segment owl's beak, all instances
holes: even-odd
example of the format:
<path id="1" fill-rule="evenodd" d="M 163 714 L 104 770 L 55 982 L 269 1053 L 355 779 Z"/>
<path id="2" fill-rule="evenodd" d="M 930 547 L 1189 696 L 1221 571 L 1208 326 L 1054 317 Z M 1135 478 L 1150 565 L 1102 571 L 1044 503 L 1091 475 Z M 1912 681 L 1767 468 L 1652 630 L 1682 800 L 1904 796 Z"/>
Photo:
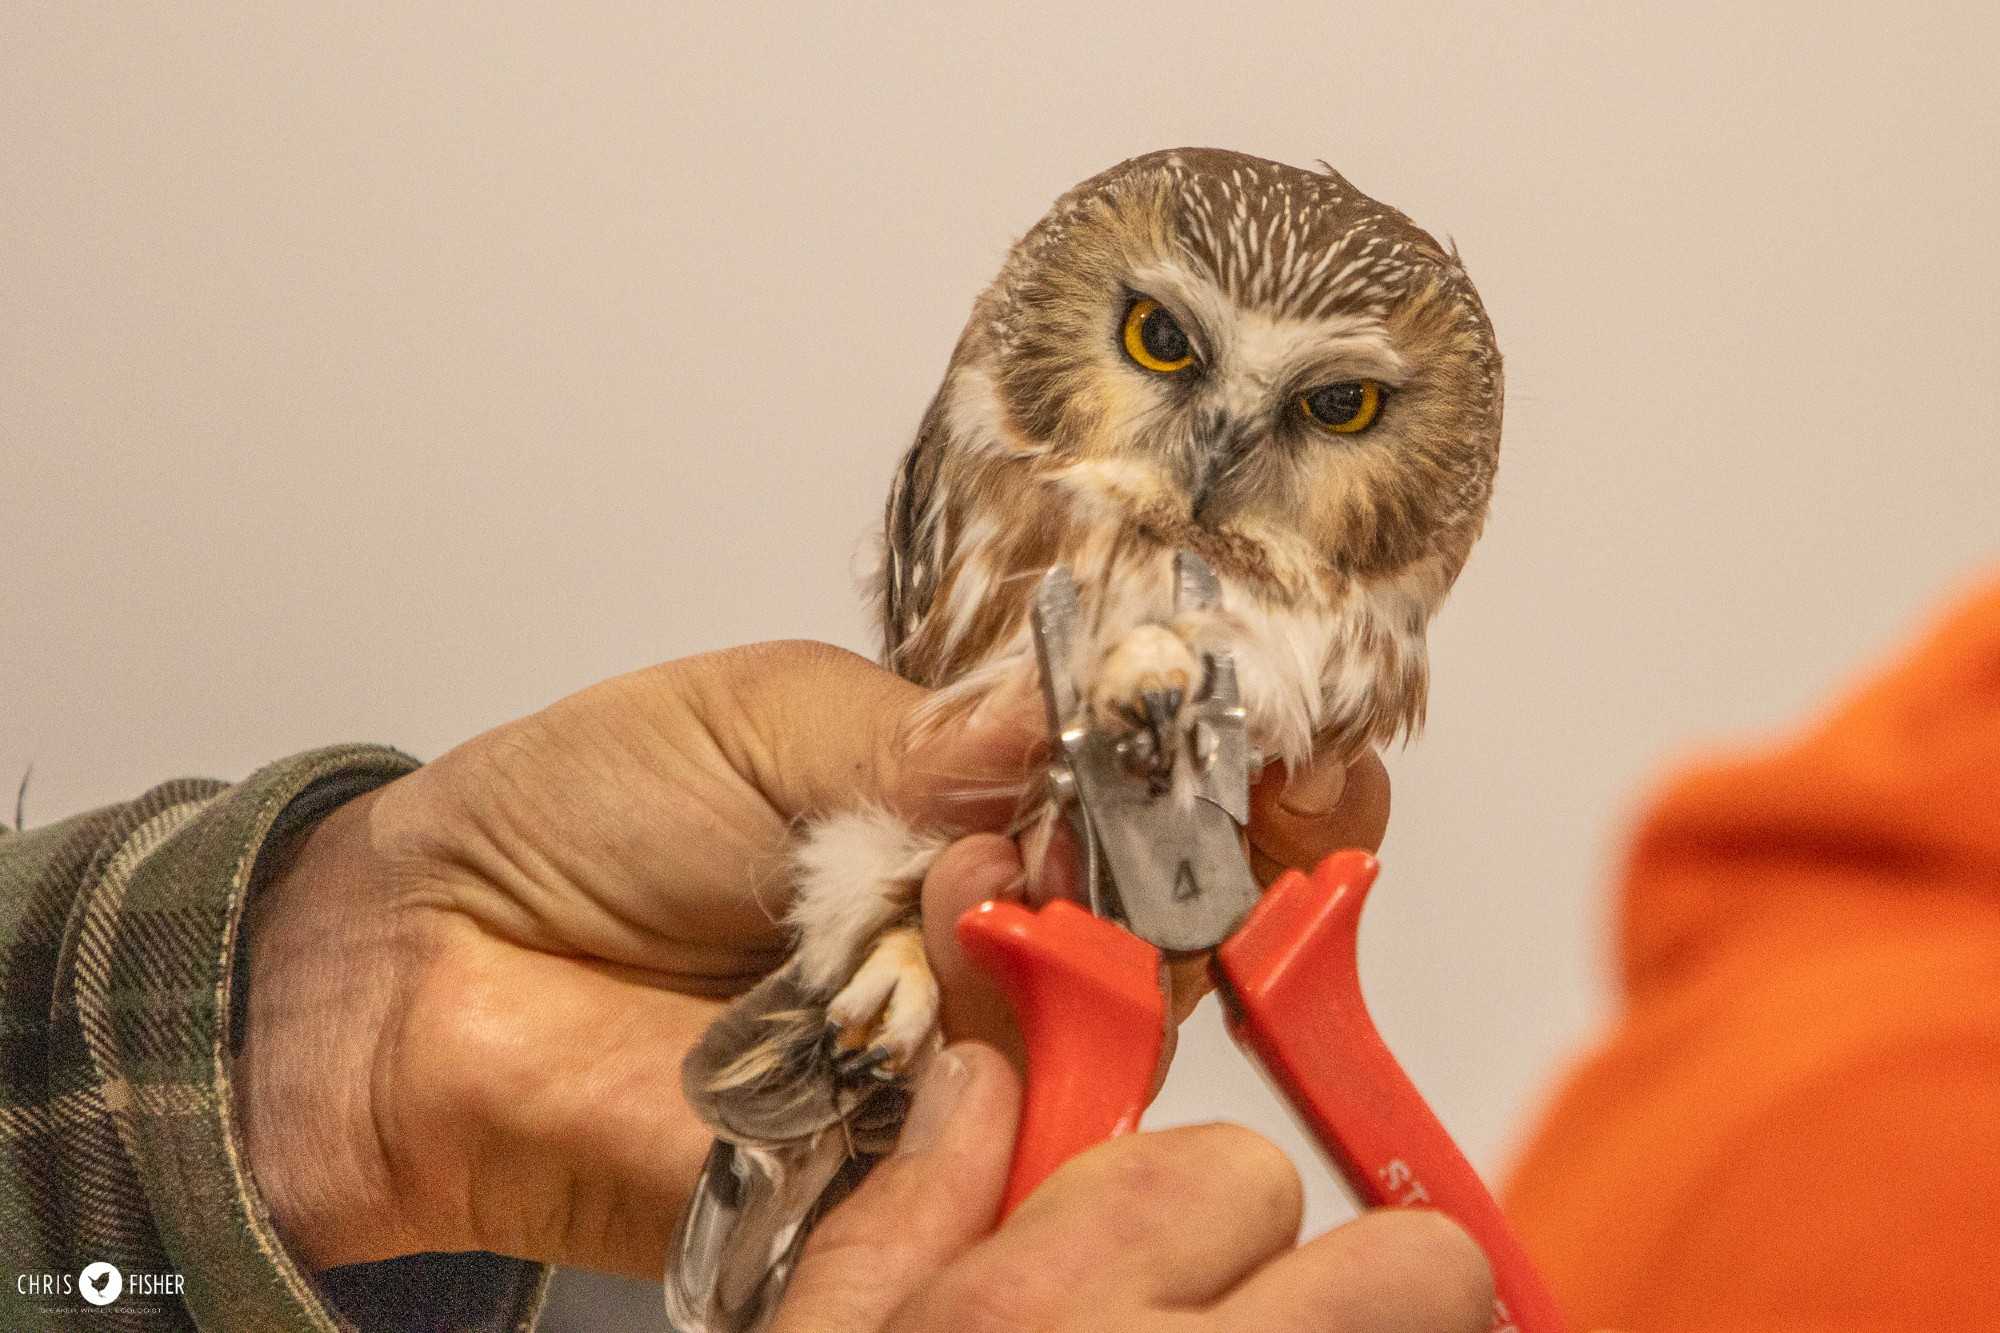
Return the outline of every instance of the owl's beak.
<path id="1" fill-rule="evenodd" d="M 1190 489 L 1192 518 L 1199 523 L 1210 517 L 1227 482 L 1249 454 L 1254 443 L 1252 427 L 1240 421 L 1223 418 L 1203 433 L 1197 444 L 1195 472 Z"/>

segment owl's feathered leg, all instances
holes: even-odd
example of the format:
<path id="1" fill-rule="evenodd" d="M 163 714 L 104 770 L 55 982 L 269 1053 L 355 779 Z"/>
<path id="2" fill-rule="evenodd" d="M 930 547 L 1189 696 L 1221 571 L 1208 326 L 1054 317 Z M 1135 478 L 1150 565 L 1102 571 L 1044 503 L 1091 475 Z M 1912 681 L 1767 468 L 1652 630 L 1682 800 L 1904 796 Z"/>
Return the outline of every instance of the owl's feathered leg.
<path id="1" fill-rule="evenodd" d="M 885 810 L 863 810 L 826 819 L 810 827 L 795 854 L 796 890 L 788 920 L 799 942 L 794 959 L 806 984 L 832 996 L 825 1011 L 826 1037 L 846 1064 L 895 1075 L 905 1069 L 934 1030 L 939 998 L 915 923 L 924 874 L 948 840 L 944 835 L 921 833 Z"/>

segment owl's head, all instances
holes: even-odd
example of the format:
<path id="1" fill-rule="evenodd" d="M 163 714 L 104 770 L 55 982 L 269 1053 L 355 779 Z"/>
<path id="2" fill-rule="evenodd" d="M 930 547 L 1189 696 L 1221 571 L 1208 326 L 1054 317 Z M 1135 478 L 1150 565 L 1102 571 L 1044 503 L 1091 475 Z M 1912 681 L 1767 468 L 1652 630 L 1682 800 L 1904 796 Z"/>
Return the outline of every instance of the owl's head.
<path id="1" fill-rule="evenodd" d="M 1172 545 L 1197 549 L 1237 576 L 1291 591 L 1331 577 L 1366 580 L 1423 565 L 1447 587 L 1483 524 L 1498 455 L 1502 406 L 1501 362 L 1488 319 L 1458 259 L 1397 211 L 1366 197 L 1341 178 L 1215 149 L 1180 149 L 1134 158 L 1075 187 L 1013 249 L 961 339 L 941 403 L 958 446 L 1029 461 L 1080 501 Z"/>

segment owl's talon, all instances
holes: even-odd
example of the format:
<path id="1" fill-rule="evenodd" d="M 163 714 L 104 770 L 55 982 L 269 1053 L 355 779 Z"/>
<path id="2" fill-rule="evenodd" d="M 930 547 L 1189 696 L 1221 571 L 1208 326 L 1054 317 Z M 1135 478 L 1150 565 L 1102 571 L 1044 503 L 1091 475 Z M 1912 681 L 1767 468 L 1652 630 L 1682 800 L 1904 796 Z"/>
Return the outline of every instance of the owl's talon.
<path id="1" fill-rule="evenodd" d="M 1145 726 L 1153 740 L 1153 751 L 1156 756 L 1167 757 L 1169 762 L 1175 749 L 1178 732 L 1177 721 L 1186 693 L 1181 688 L 1144 690 L 1140 695 Z"/>
<path id="2" fill-rule="evenodd" d="M 1134 777 L 1144 779 L 1156 793 L 1168 789 L 1178 757 L 1190 747 L 1184 715 L 1191 698 L 1199 703 L 1199 692 L 1212 688 L 1212 670 L 1170 626 L 1146 623 L 1130 633 L 1105 655 L 1091 699 L 1100 724 L 1131 733 L 1121 742 L 1119 754 Z"/>
<path id="3" fill-rule="evenodd" d="M 828 1006 L 828 1047 L 834 1066 L 843 1077 L 873 1077 L 881 1081 L 894 1081 L 908 1068 L 935 1029 L 940 999 L 917 928 L 900 926 L 881 935 L 854 976 Z"/>
<path id="4" fill-rule="evenodd" d="M 892 1079 L 895 1075 L 885 1069 L 893 1055 L 886 1047 L 875 1045 L 847 1052 L 836 1057 L 833 1062 L 836 1073 L 845 1081 L 870 1076 L 880 1079 Z"/>
<path id="5" fill-rule="evenodd" d="M 840 1057 L 835 1062 L 836 1073 L 844 1083 L 866 1079 L 885 1084 L 897 1081 L 910 1062 L 885 1045 L 876 1044 Z"/>
<path id="6" fill-rule="evenodd" d="M 1194 695 L 1194 703 L 1199 704 L 1207 703 L 1214 696 L 1216 671 L 1215 655 L 1206 653 L 1201 657 L 1202 673 L 1201 682 Z"/>

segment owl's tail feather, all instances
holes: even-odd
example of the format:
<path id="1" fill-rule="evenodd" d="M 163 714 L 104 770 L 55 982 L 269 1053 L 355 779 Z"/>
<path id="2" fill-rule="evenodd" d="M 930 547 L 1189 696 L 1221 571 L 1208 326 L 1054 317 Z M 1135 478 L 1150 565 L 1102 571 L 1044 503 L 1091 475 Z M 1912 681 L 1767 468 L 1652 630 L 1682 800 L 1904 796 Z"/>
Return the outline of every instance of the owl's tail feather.
<path id="1" fill-rule="evenodd" d="M 845 1197 L 894 1143 L 908 1098 L 899 1080 L 886 1082 L 866 1071 L 844 1077 L 828 1036 L 825 997 L 803 984 L 794 963 L 778 970 L 730 1006 L 710 1027 L 682 1064 L 682 1090 L 691 1109 L 718 1133 L 673 1247 L 666 1283 L 668 1316 L 680 1333 L 756 1333 L 769 1325 L 809 1230 L 819 1217 Z"/>
<path id="2" fill-rule="evenodd" d="M 767 1150 L 715 1140 L 677 1237 L 666 1279 L 666 1311 L 679 1333 L 758 1333 L 769 1326 L 812 1222 L 843 1189 L 836 1188 L 850 1160 L 846 1138 L 837 1125 L 810 1139 Z"/>

